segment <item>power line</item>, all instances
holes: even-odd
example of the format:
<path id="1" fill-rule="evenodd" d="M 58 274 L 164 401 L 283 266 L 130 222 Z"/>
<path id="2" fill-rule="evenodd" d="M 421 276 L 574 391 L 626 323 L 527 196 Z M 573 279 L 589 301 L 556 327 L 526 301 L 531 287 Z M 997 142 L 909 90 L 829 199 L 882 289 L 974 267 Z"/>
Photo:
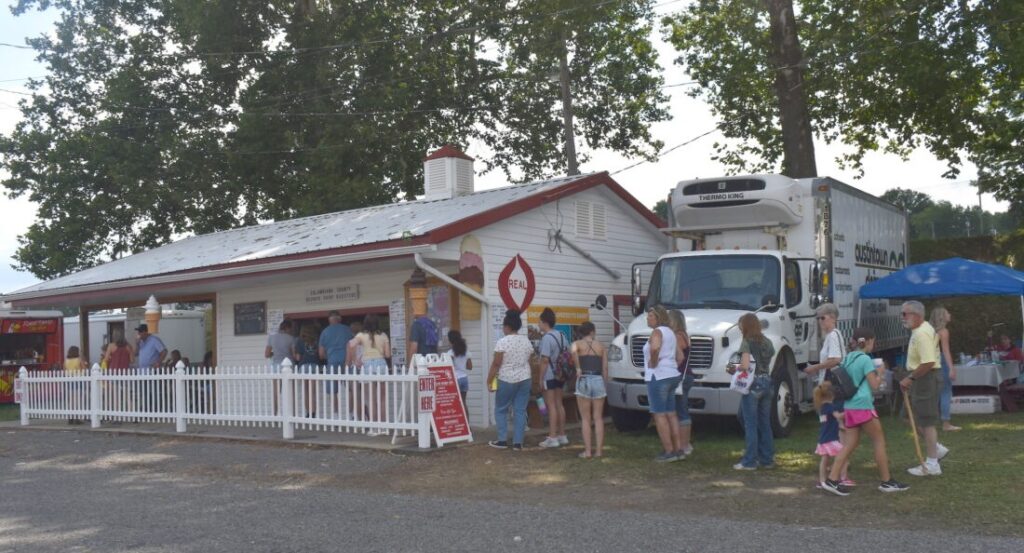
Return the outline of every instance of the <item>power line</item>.
<path id="1" fill-rule="evenodd" d="M 716 126 L 716 127 L 681 143 L 661 151 L 655 156 L 655 160 L 658 160 L 670 153 L 683 147 L 693 143 L 702 138 L 703 138 L 720 130 L 720 126 Z M 631 169 L 653 160 L 644 159 L 610 173 L 610 175 L 615 175 Z"/>

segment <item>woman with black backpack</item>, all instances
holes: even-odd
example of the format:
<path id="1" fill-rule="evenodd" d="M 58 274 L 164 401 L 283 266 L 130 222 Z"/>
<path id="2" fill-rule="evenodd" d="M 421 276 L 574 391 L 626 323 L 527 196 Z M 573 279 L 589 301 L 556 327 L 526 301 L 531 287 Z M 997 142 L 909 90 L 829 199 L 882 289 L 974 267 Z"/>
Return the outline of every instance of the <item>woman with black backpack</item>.
<path id="1" fill-rule="evenodd" d="M 848 431 L 847 441 L 833 463 L 828 479 L 823 483 L 822 488 L 831 493 L 842 496 L 849 495 L 850 488 L 842 484 L 839 480 L 841 470 L 858 446 L 862 430 L 868 435 L 873 445 L 875 461 L 878 467 L 881 482 L 877 489 L 883 492 L 903 492 L 910 487 L 892 479 L 887 455 L 884 432 L 875 410 L 873 393 L 883 381 L 885 368 L 883 363 L 878 363 L 876 367 L 869 355 L 873 350 L 875 343 L 875 336 L 871 328 L 861 327 L 854 331 L 852 344 L 856 349 L 847 355 L 841 364 L 857 389 L 856 395 L 845 401 L 844 424 Z"/>

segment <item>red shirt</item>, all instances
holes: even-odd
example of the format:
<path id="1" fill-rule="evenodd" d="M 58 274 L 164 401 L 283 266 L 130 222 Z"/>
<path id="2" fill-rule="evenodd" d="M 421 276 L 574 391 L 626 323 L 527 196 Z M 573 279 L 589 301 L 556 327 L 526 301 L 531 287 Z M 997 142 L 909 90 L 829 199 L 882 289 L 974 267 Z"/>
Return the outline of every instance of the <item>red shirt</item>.
<path id="1" fill-rule="evenodd" d="M 1000 353 L 1002 360 L 1013 361 L 1024 361 L 1024 352 L 1019 348 L 1013 345 L 1011 345 L 1008 349 L 1000 350 Z"/>

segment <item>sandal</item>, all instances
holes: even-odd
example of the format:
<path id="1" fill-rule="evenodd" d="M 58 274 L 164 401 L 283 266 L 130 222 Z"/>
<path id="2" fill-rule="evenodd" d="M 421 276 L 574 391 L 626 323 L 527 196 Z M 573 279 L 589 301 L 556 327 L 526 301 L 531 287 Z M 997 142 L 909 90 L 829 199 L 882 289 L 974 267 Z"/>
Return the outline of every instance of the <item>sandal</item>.
<path id="1" fill-rule="evenodd" d="M 578 453 L 577 457 L 581 459 L 587 459 L 591 458 L 591 454 L 585 451 Z"/>
<path id="2" fill-rule="evenodd" d="M 953 425 L 949 425 L 951 426 L 943 427 L 942 431 L 959 431 L 963 428 L 961 427 L 955 426 Z"/>

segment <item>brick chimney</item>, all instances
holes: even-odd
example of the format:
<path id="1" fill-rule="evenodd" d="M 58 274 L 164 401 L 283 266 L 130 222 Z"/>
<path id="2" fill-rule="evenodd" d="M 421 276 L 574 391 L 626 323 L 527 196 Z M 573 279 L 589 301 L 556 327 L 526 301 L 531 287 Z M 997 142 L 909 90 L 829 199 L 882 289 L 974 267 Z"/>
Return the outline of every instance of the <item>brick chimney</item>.
<path id="1" fill-rule="evenodd" d="M 473 165 L 474 159 L 452 145 L 448 144 L 428 155 L 424 160 L 424 187 L 426 200 L 441 200 L 470 194 L 474 192 L 474 172 Z"/>

